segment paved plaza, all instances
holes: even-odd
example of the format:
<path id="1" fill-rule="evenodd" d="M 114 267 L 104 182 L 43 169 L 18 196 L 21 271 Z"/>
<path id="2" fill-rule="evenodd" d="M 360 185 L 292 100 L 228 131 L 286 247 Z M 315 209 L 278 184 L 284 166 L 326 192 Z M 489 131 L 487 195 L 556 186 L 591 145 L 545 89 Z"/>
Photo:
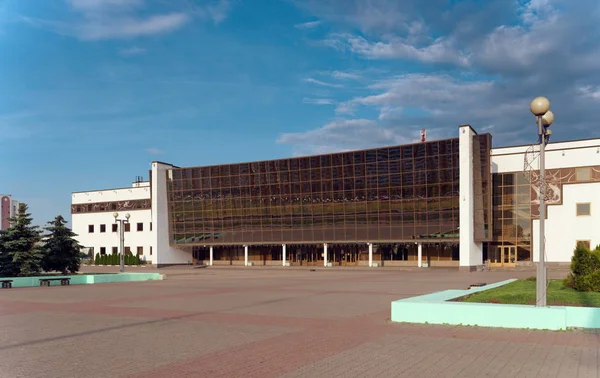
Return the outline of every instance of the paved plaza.
<path id="1" fill-rule="evenodd" d="M 476 282 L 495 282 L 509 278 L 524 278 L 533 275 L 533 271 L 512 271 L 463 273 L 456 270 L 426 269 L 371 270 L 357 269 L 267 269 L 251 268 L 164 269 L 166 281 L 0 290 L 0 377 L 262 377 L 598 377 L 599 334 L 587 332 L 552 332 L 390 323 L 390 302 L 397 299 L 448 289 L 463 289 Z"/>

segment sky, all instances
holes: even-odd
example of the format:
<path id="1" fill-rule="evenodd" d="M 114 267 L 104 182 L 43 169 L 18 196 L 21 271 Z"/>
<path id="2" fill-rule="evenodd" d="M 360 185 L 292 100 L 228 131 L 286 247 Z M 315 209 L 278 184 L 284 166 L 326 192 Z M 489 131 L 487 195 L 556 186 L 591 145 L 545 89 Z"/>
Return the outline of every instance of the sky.
<path id="1" fill-rule="evenodd" d="M 423 127 L 429 140 L 456 137 L 459 124 L 471 124 L 479 133 L 492 132 L 494 146 L 536 143 L 535 119 L 529 111 L 530 100 L 542 94 L 550 99 L 555 118 L 552 141 L 600 137 L 600 126 L 594 115 L 600 107 L 600 2 L 593 0 L 465 0 L 57 0 L 0 0 L 0 191 L 28 204 L 37 224 L 43 224 L 60 214 L 70 220 L 71 192 L 129 186 L 137 175 L 147 179 L 151 161 L 159 160 L 181 166 L 221 164 L 416 142 Z"/>

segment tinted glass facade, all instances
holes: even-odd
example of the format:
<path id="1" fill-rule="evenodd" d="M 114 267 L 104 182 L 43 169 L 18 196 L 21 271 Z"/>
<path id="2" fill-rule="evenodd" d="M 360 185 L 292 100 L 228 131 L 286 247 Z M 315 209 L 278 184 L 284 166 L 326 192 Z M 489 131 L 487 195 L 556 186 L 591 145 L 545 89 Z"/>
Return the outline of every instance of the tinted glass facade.
<path id="1" fill-rule="evenodd" d="M 531 261 L 531 236 L 532 232 L 531 195 L 531 185 L 526 175 L 520 171 L 515 173 L 493 174 L 493 233 L 494 245 L 516 247 L 515 255 L 516 261 Z M 501 259 L 492 253 L 491 258 Z"/>
<path id="2" fill-rule="evenodd" d="M 459 210 L 459 143 L 457 139 L 307 157 L 226 165 L 172 169 L 168 174 L 168 193 L 172 244 L 201 245 L 324 243 L 370 242 L 374 243 L 403 242 L 414 240 L 458 240 Z M 483 154 L 479 154 L 483 185 L 489 188 L 489 149 L 491 145 L 489 133 L 476 137 Z"/>

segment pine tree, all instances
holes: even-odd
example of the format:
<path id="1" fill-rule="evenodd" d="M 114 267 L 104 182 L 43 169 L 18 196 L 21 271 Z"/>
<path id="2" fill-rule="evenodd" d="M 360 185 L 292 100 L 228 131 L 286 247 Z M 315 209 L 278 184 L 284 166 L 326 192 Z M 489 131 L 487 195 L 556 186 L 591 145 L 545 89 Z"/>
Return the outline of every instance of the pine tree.
<path id="1" fill-rule="evenodd" d="M 0 231 L 0 277 L 8 277 L 17 276 L 19 272 L 18 266 L 13 262 L 13 257 L 6 248 L 5 250 L 4 244 L 7 240 L 6 231 Z"/>
<path id="2" fill-rule="evenodd" d="M 77 235 L 66 226 L 67 221 L 63 217 L 59 215 L 53 221 L 49 222 L 45 230 L 50 233 L 44 237 L 45 243 L 44 248 L 45 254 L 42 262 L 42 266 L 45 271 L 58 271 L 63 274 L 72 273 L 79 271 L 81 263 L 81 257 L 80 253 L 81 247 L 78 242 L 74 239 Z"/>
<path id="3" fill-rule="evenodd" d="M 6 270 L 7 275 L 16 275 L 29 276 L 40 272 L 43 250 L 38 244 L 41 240 L 41 232 L 37 226 L 33 226 L 31 214 L 27 212 L 28 206 L 24 203 L 20 203 L 16 216 L 10 219 L 11 225 L 8 229 L 3 232 L 0 239 L 2 254 L 2 266 L 0 270 Z"/>

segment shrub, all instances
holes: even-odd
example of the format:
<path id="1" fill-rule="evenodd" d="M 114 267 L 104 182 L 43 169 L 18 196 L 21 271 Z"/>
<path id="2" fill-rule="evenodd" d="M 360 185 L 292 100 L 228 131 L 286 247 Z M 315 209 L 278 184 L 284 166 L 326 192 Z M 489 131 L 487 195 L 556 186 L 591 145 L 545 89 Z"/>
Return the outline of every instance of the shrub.
<path id="1" fill-rule="evenodd" d="M 116 253 L 112 255 L 112 265 L 120 265 L 120 254 Z"/>
<path id="2" fill-rule="evenodd" d="M 94 264 L 96 265 L 100 265 L 100 255 L 101 254 L 97 253 L 94 260 Z"/>
<path id="3" fill-rule="evenodd" d="M 579 291 L 596 291 L 600 292 L 600 248 L 596 247 L 595 251 L 590 251 L 582 245 L 578 245 L 575 249 L 572 259 L 571 266 L 571 273 L 565 279 L 565 285 Z"/>
<path id="4" fill-rule="evenodd" d="M 141 263 L 140 256 L 139 252 L 138 252 L 135 257 L 135 265 L 140 265 Z"/>
<path id="5" fill-rule="evenodd" d="M 571 271 L 574 276 L 584 276 L 590 274 L 594 272 L 600 268 L 600 262 L 599 255 L 598 251 L 591 252 L 586 248 L 580 244 L 575 249 L 571 264 Z"/>

